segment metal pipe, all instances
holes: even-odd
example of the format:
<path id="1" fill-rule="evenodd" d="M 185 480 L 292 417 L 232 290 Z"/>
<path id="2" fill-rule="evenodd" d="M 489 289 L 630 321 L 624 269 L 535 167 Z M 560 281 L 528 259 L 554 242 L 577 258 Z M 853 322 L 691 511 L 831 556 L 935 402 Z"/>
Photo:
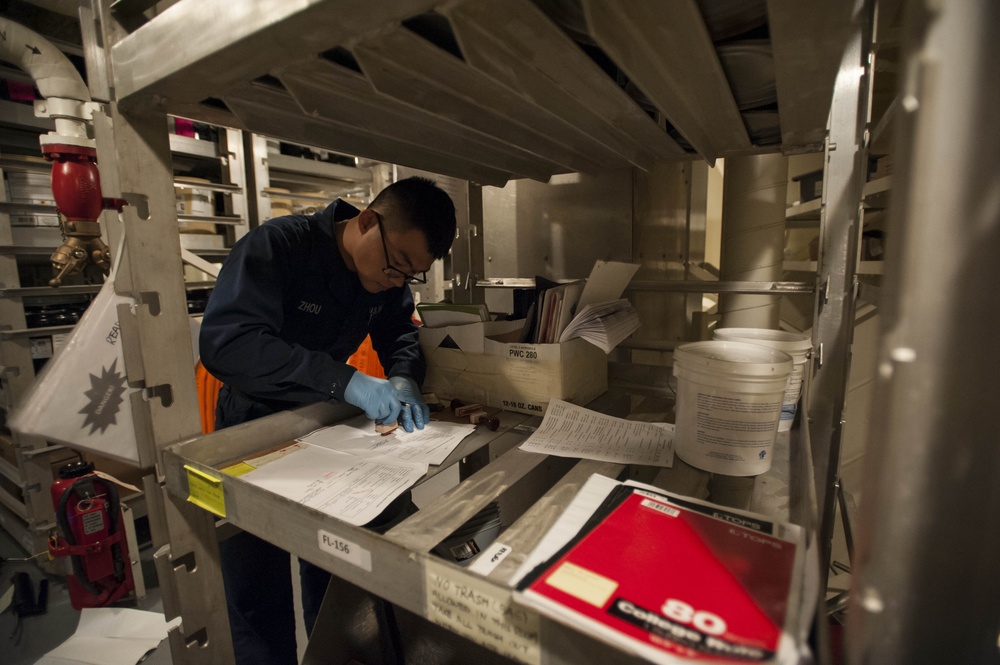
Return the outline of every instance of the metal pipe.
<path id="1" fill-rule="evenodd" d="M 35 32 L 4 17 L 0 17 L 0 30 L 7 39 L 0 41 L 0 58 L 17 66 L 31 77 L 43 98 L 47 100 L 72 100 L 76 102 L 89 102 L 91 98 L 89 91 L 80 74 L 66 56 L 48 40 Z M 83 118 L 62 117 L 56 116 L 56 134 L 86 138 L 86 124 Z"/>
<path id="2" fill-rule="evenodd" d="M 66 240 L 49 258 L 56 275 L 49 282 L 52 287 L 60 285 L 64 277 L 80 272 L 92 264 L 107 274 L 110 268 L 110 251 L 102 239 L 98 219 L 104 207 L 114 207 L 120 210 L 123 202 L 102 199 L 95 142 L 88 134 L 88 128 L 96 108 L 80 75 L 65 55 L 40 34 L 0 16 L 0 31 L 5 37 L 0 43 L 0 58 L 14 63 L 31 76 L 44 99 L 35 102 L 35 115 L 53 118 L 56 130 L 40 137 L 41 150 L 46 159 L 53 162 L 51 187 L 61 218 L 61 226 Z"/>
<path id="3" fill-rule="evenodd" d="M 782 279 L 787 179 L 787 158 L 779 154 L 727 158 L 725 162 L 720 281 L 776 282 Z M 778 328 L 780 296 L 727 294 L 720 297 L 719 310 L 722 316 L 721 325 L 728 327 Z"/>
<path id="4" fill-rule="evenodd" d="M 996 663 L 999 659 L 997 639 L 1000 610 L 1000 466 L 996 414 L 1000 398 L 1000 346 L 997 342 L 997 318 L 989 293 L 1000 280 L 1000 126 L 992 119 L 1000 100 L 995 83 L 1000 79 L 1000 52 L 995 46 L 1000 6 L 995 0 L 941 0 L 909 3 L 905 26 L 906 77 L 894 130 L 896 167 L 886 256 L 885 301 L 863 498 L 848 618 L 847 652 L 850 663 Z"/>

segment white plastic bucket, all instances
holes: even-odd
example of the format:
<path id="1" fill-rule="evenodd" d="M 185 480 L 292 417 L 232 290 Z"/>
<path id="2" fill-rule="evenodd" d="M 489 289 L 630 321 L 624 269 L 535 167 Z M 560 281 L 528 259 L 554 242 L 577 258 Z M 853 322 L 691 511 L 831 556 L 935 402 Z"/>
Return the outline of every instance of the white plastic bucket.
<path id="1" fill-rule="evenodd" d="M 793 361 L 793 368 L 789 378 L 782 406 L 782 411 L 778 429 L 779 432 L 789 431 L 792 426 L 801 392 L 806 359 L 812 347 L 811 337 L 803 334 L 768 329 L 752 328 L 722 328 L 714 330 L 714 338 L 718 340 L 752 343 L 783 351 L 791 356 Z"/>
<path id="2" fill-rule="evenodd" d="M 705 341 L 681 345 L 675 349 L 673 372 L 677 379 L 675 453 L 690 465 L 710 472 L 738 476 L 758 475 L 769 470 L 787 380 L 793 365 L 791 356 L 783 351 L 745 342 Z"/>

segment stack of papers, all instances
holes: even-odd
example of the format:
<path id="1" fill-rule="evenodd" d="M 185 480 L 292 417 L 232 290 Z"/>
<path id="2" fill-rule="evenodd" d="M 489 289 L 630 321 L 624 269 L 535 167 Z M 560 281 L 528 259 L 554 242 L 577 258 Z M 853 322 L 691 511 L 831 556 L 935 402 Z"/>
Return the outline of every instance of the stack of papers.
<path id="1" fill-rule="evenodd" d="M 558 340 L 559 335 L 574 315 L 585 286 L 584 280 L 577 280 L 569 282 L 554 282 L 536 275 L 536 295 L 535 302 L 531 307 L 522 336 L 522 342 L 540 344 L 553 343 Z"/>
<path id="2" fill-rule="evenodd" d="M 343 423 L 314 431 L 292 445 L 270 454 L 247 460 L 224 471 L 250 483 L 354 525 L 363 525 L 374 519 L 395 499 L 425 475 L 429 464 L 440 465 L 466 436 L 475 431 L 474 425 L 432 421 L 422 429 L 409 433 L 400 428 L 385 436 L 374 433 L 372 422 L 363 415 Z"/>
<path id="3" fill-rule="evenodd" d="M 628 301 L 620 298 L 639 266 L 635 264 L 617 262 L 597 261 L 588 279 L 559 283 L 536 277 L 537 297 L 531 309 L 521 338 L 521 342 L 541 344 L 563 342 L 580 336 L 608 353 L 639 327 L 638 314 Z"/>
<path id="4" fill-rule="evenodd" d="M 583 338 L 608 353 L 640 327 L 638 312 L 627 299 L 586 306 L 563 331 L 558 340 L 561 343 L 577 337 Z"/>
<path id="5" fill-rule="evenodd" d="M 722 508 L 631 481 L 623 483 L 594 474 L 519 571 L 515 601 L 652 662 L 670 665 L 691 662 L 744 662 L 797 663 L 808 657 L 806 642 L 813 599 L 804 593 L 805 549 L 803 531 L 795 525 L 775 523 L 752 513 Z"/>
<path id="6" fill-rule="evenodd" d="M 553 281 L 536 275 L 532 301 L 520 330 L 519 342 L 530 344 L 554 344 L 581 337 L 608 353 L 636 330 L 640 324 L 637 311 L 622 295 L 638 269 L 638 264 L 603 261 L 597 261 L 587 279 Z M 415 307 L 423 323 L 423 331 L 448 328 L 452 331 L 471 324 L 491 323 L 491 318 L 487 306 L 483 304 L 421 303 Z M 449 343 L 446 337 L 432 346 L 447 344 L 468 351 L 467 347 L 453 339 Z M 474 335 L 483 336 L 484 330 L 475 327 Z M 450 332 L 445 335 L 453 336 L 456 332 Z"/>

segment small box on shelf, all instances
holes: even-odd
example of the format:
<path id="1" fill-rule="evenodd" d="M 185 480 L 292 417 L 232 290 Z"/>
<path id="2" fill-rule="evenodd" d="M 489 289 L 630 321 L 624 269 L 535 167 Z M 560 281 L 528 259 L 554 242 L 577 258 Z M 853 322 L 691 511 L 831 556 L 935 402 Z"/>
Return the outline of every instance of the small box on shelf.
<path id="1" fill-rule="evenodd" d="M 893 169 L 893 160 L 892 155 L 884 155 L 878 157 L 875 161 L 875 168 L 870 171 L 868 179 L 869 181 L 874 180 L 892 175 Z"/>
<path id="2" fill-rule="evenodd" d="M 799 202 L 802 203 L 822 197 L 823 177 L 823 169 L 813 171 L 791 178 L 799 183 L 800 191 L 800 195 Z"/>
<path id="3" fill-rule="evenodd" d="M 862 232 L 861 247 L 861 261 L 878 261 L 884 259 L 884 233 L 880 230 L 866 230 Z"/>
<path id="4" fill-rule="evenodd" d="M 531 344 L 518 342 L 523 321 L 498 321 L 434 328 L 420 327 L 420 343 L 427 358 L 428 370 L 423 387 L 444 399 L 461 398 L 474 400 L 480 404 L 533 415 L 545 414 L 550 398 L 559 398 L 579 404 L 586 404 L 607 390 L 608 363 L 606 353 L 590 343 L 580 338 L 557 344 Z"/>

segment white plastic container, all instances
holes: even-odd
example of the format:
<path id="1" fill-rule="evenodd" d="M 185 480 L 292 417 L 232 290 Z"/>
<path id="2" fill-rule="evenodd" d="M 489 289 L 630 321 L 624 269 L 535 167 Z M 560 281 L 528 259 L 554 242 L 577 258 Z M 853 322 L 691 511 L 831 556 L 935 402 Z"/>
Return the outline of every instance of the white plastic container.
<path id="1" fill-rule="evenodd" d="M 786 386 L 793 364 L 791 356 L 783 351 L 745 342 L 705 341 L 681 345 L 675 349 L 673 372 L 677 379 L 675 452 L 686 463 L 709 472 L 737 476 L 759 475 L 769 470 Z"/>
<path id="2" fill-rule="evenodd" d="M 793 361 L 793 368 L 788 380 L 778 430 L 780 432 L 790 431 L 793 423 L 801 393 L 805 364 L 812 345 L 811 337 L 803 334 L 768 329 L 752 328 L 719 328 L 714 331 L 714 339 L 719 340 L 752 343 L 783 351 L 791 356 Z"/>

